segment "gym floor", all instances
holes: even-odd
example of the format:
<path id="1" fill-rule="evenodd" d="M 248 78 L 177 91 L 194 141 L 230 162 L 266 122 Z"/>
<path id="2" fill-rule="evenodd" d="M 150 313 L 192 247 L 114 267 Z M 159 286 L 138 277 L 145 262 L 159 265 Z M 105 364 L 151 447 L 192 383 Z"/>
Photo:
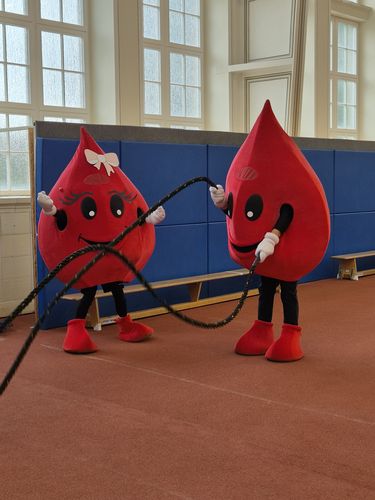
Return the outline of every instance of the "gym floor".
<path id="1" fill-rule="evenodd" d="M 83 356 L 66 354 L 61 349 L 65 329 L 40 331 L 0 402 L 1 484 L 0 497 L 6 499 L 106 500 L 111 499 L 152 500 L 192 499 L 196 500 L 267 499 L 375 499 L 375 275 L 356 281 L 326 280 L 299 285 L 300 311 L 305 359 L 294 363 L 272 363 L 261 357 L 238 356 L 233 353 L 233 345 L 256 317 L 257 297 L 248 298 L 243 309 L 234 321 L 220 330 L 199 330 L 167 314 L 142 320 L 156 329 L 153 337 L 143 343 L 131 344 L 118 341 L 116 325 L 105 326 L 101 333 L 91 333 L 99 348 L 97 353 Z M 19 317 L 0 339 L 0 376 L 4 376 L 28 334 L 34 318 L 31 314 Z M 189 315 L 207 321 L 216 321 L 230 313 L 236 303 L 229 302 L 188 311 Z M 277 295 L 275 302 L 274 326 L 279 334 L 282 319 L 280 299 Z"/>

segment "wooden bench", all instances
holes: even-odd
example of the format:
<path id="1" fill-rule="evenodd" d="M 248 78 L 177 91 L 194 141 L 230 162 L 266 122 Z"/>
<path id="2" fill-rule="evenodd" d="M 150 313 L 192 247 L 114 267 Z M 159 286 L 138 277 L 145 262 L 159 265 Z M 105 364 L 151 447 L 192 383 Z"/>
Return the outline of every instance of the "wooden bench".
<path id="1" fill-rule="evenodd" d="M 331 258 L 339 261 L 339 268 L 337 276 L 337 279 L 345 279 L 358 280 L 360 277 L 375 274 L 375 268 L 359 271 L 357 269 L 357 259 L 366 257 L 370 257 L 375 256 L 375 250 L 370 250 L 372 251 L 367 251 L 347 254 L 331 256 Z"/>
<path id="2" fill-rule="evenodd" d="M 249 273 L 248 269 L 238 269 L 228 271 L 180 278 L 168 280 L 152 282 L 150 284 L 153 289 L 158 289 L 186 285 L 189 291 L 190 301 L 181 303 L 173 304 L 173 308 L 177 310 L 183 310 L 236 299 L 242 295 L 242 292 L 238 292 L 205 298 L 200 298 L 201 289 L 204 282 L 245 276 Z M 98 300 L 103 297 L 112 296 L 111 292 L 105 292 L 98 290 L 87 316 L 87 325 L 98 331 L 102 330 L 102 325 L 113 323 L 117 316 L 100 317 Z M 168 313 L 166 308 L 161 306 L 145 310 L 132 312 L 131 315 L 132 319 L 140 318 Z M 145 287 L 141 284 L 125 285 L 124 290 L 125 294 L 140 292 L 145 291 Z M 62 298 L 63 300 L 79 301 L 82 297 L 81 293 L 65 294 Z M 248 290 L 248 296 L 257 295 L 259 290 Z"/>

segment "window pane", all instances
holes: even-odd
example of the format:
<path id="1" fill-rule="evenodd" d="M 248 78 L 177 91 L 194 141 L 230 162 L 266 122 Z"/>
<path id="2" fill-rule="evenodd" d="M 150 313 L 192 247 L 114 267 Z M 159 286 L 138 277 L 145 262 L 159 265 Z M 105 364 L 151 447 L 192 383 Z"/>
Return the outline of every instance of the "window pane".
<path id="1" fill-rule="evenodd" d="M 200 45 L 200 21 L 198 17 L 186 15 L 185 20 L 185 41 L 186 45 L 197 47 L 201 46 Z"/>
<path id="2" fill-rule="evenodd" d="M 0 101 L 4 101 L 6 100 L 5 91 L 4 72 L 4 64 L 0 63 Z"/>
<path id="3" fill-rule="evenodd" d="M 12 63 L 21 64 L 27 64 L 28 60 L 27 39 L 27 32 L 25 28 L 16 26 L 6 25 L 6 51 L 7 61 Z"/>
<path id="4" fill-rule="evenodd" d="M 198 87 L 201 85 L 200 68 L 200 58 L 191 56 L 186 56 L 186 84 L 189 85 Z"/>
<path id="5" fill-rule="evenodd" d="M 200 118 L 201 114 L 200 107 L 200 89 L 196 88 L 188 87 L 186 89 L 186 117 Z"/>
<path id="6" fill-rule="evenodd" d="M 347 104 L 354 105 L 356 105 L 356 83 L 354 82 L 347 82 L 347 89 L 346 87 L 347 93 Z"/>
<path id="7" fill-rule="evenodd" d="M 148 81 L 160 82 L 161 79 L 160 74 L 160 53 L 158 50 L 144 49 L 144 79 Z"/>
<path id="8" fill-rule="evenodd" d="M 346 36 L 346 29 L 347 25 L 343 23 L 339 22 L 338 25 L 338 46 L 343 48 L 347 47 Z"/>
<path id="9" fill-rule="evenodd" d="M 20 115 L 10 114 L 9 117 L 9 126 L 10 128 L 15 127 L 27 127 L 32 125 L 30 116 L 24 115 Z"/>
<path id="10" fill-rule="evenodd" d="M 346 72 L 346 50 L 341 48 L 339 48 L 338 51 L 338 71 L 341 72 Z"/>
<path id="11" fill-rule="evenodd" d="M 353 106 L 348 106 L 347 109 L 347 128 L 351 129 L 355 129 L 356 127 L 356 108 Z"/>
<path id="12" fill-rule="evenodd" d="M 14 153 L 10 155 L 10 182 L 12 190 L 29 190 L 29 172 L 28 153 Z"/>
<path id="13" fill-rule="evenodd" d="M 46 68 L 62 69 L 61 52 L 61 35 L 56 33 L 42 32 L 42 66 Z"/>
<path id="14" fill-rule="evenodd" d="M 170 0 L 169 3 L 169 8 L 178 11 L 183 12 L 183 0 Z"/>
<path id="15" fill-rule="evenodd" d="M 181 86 L 171 85 L 170 88 L 170 110 L 171 116 L 185 116 L 185 88 Z"/>
<path id="16" fill-rule="evenodd" d="M 72 73 L 67 72 L 64 74 L 65 80 L 65 107 L 77 107 L 81 108 L 84 107 L 84 82 L 82 74 Z"/>
<path id="17" fill-rule="evenodd" d="M 174 53 L 170 53 L 170 83 L 174 84 L 178 84 L 185 85 L 185 76 L 184 57 L 183 55 Z"/>
<path id="18" fill-rule="evenodd" d="M 59 71 L 49 70 L 43 69 L 43 99 L 44 105 L 63 106 L 62 91 L 62 73 Z"/>
<path id="19" fill-rule="evenodd" d="M 189 14 L 198 15 L 199 17 L 200 13 L 200 1 L 198 0 L 185 0 L 185 12 Z"/>
<path id="20" fill-rule="evenodd" d="M 160 10 L 154 7 L 143 5 L 143 37 L 151 39 L 160 40 Z"/>
<path id="21" fill-rule="evenodd" d="M 3 152 L 7 152 L 9 149 L 8 139 L 9 135 L 8 132 L 0 132 L 0 151 Z"/>
<path id="22" fill-rule="evenodd" d="M 160 0 L 145 0 L 142 2 L 146 5 L 147 3 L 147 5 L 160 6 Z"/>
<path id="23" fill-rule="evenodd" d="M 61 20 L 60 15 L 60 0 L 40 0 L 41 12 L 41 17 L 42 19 L 46 19 L 54 21 L 59 21 Z"/>
<path id="24" fill-rule="evenodd" d="M 347 46 L 349 49 L 356 50 L 357 48 L 357 29 L 356 27 L 352 25 L 348 25 L 348 33 Z"/>
<path id="25" fill-rule="evenodd" d="M 11 131 L 9 132 L 10 146 L 9 148 L 11 152 L 27 152 L 28 150 L 28 134 L 27 130 L 19 130 L 15 131 Z"/>
<path id="26" fill-rule="evenodd" d="M 337 99 L 338 103 L 342 103 L 340 104 L 346 103 L 346 82 L 343 80 L 338 80 L 338 86 Z"/>
<path id="27" fill-rule="evenodd" d="M 8 101 L 22 103 L 29 103 L 29 77 L 28 70 L 25 66 L 20 66 L 8 65 Z"/>
<path id="28" fill-rule="evenodd" d="M 338 105 L 337 110 L 337 127 L 340 128 L 346 128 L 346 107 L 343 105 Z"/>
<path id="29" fill-rule="evenodd" d="M 23 15 L 27 14 L 25 0 L 5 0 L 4 6 L 6 10 L 4 11 L 18 14 Z"/>
<path id="30" fill-rule="evenodd" d="M 79 25 L 83 25 L 83 9 L 82 0 L 63 0 L 63 22 L 68 23 Z"/>
<path id="31" fill-rule="evenodd" d="M 78 71 L 83 72 L 83 42 L 80 37 L 64 35 L 64 70 Z"/>
<path id="32" fill-rule="evenodd" d="M 350 74 L 355 74 L 357 73 L 356 68 L 356 52 L 351 51 L 347 51 L 347 72 Z"/>
<path id="33" fill-rule="evenodd" d="M 7 155 L 3 153 L 0 153 L 0 190 L 8 190 L 8 183 L 7 164 Z"/>
<path id="34" fill-rule="evenodd" d="M 6 115 L 4 113 L 0 113 L 0 128 L 6 128 L 7 124 L 6 119 Z"/>
<path id="35" fill-rule="evenodd" d="M 161 93 L 160 84 L 157 83 L 145 82 L 144 89 L 145 94 L 144 99 L 145 114 L 152 114 L 157 115 L 161 114 Z"/>
<path id="36" fill-rule="evenodd" d="M 169 15 L 169 30 L 170 42 L 173 43 L 184 44 L 184 18 L 183 14 L 171 11 Z"/>

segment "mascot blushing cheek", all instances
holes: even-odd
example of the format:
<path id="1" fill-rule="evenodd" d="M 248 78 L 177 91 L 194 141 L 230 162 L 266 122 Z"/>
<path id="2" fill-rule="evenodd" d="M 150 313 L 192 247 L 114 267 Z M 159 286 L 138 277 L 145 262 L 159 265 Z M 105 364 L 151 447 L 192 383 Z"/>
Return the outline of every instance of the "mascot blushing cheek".
<path id="1" fill-rule="evenodd" d="M 54 202 L 57 210 L 56 217 L 47 216 L 42 210 L 39 222 L 38 231 L 39 246 L 42 257 L 49 269 L 53 268 L 68 255 L 86 246 L 96 243 L 109 243 L 149 208 L 140 192 L 119 168 L 117 156 L 113 153 L 105 154 L 87 132 L 82 127 L 80 144 L 74 156 L 50 192 L 50 197 Z M 152 253 L 155 245 L 155 230 L 153 224 L 142 224 L 129 233 L 115 248 L 122 253 L 140 269 L 145 265 Z M 127 267 L 114 255 L 106 255 L 79 280 L 74 286 L 79 289 L 114 281 L 130 281 L 134 277 Z M 87 253 L 66 266 L 57 276 L 65 284 L 88 262 L 93 258 L 94 253 Z"/>
<path id="2" fill-rule="evenodd" d="M 273 256 L 257 266 L 257 273 L 287 281 L 297 280 L 309 272 L 321 261 L 328 244 L 330 229 L 329 212 L 324 191 L 318 178 L 310 165 L 291 139 L 283 130 L 275 118 L 268 100 L 251 132 L 241 147 L 231 165 L 226 179 L 228 248 L 231 256 L 239 265 L 249 268 L 255 256 L 255 249 L 264 237 L 265 233 L 273 228 L 280 215 L 283 206 L 288 205 L 293 209 L 293 218 L 287 230 L 276 247 Z"/>

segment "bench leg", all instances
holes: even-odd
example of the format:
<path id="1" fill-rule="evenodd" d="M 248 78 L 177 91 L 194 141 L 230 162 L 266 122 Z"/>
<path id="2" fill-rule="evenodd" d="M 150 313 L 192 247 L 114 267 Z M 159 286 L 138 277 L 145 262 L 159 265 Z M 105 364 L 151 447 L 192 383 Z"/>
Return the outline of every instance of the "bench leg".
<path id="1" fill-rule="evenodd" d="M 339 265 L 339 271 L 337 277 L 339 279 L 350 278 L 348 279 L 354 280 L 358 280 L 357 268 L 356 264 L 356 260 L 354 257 L 353 259 L 345 260 L 340 260 Z"/>
<path id="2" fill-rule="evenodd" d="M 188 285 L 189 293 L 192 302 L 200 300 L 199 299 L 200 294 L 202 285 L 202 282 L 198 283 L 193 283 Z"/>
<path id="3" fill-rule="evenodd" d="M 92 327 L 95 331 L 100 331 L 102 330 L 102 326 L 100 320 L 98 302 L 97 298 L 95 298 L 90 307 L 88 313 L 87 317 L 87 321 L 88 325 Z"/>

